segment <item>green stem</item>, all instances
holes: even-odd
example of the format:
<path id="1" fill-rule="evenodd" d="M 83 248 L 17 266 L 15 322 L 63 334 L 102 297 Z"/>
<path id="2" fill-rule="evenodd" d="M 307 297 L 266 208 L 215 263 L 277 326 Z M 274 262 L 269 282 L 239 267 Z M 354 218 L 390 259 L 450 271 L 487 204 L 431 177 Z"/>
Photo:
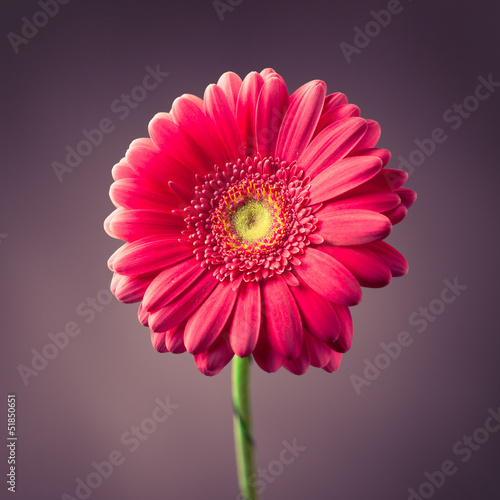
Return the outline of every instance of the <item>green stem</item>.
<path id="1" fill-rule="evenodd" d="M 242 358 L 234 356 L 232 363 L 232 387 L 233 409 L 233 424 L 238 477 L 239 486 L 242 497 L 246 500 L 257 500 L 257 493 L 255 488 L 256 478 L 254 471 L 253 443 L 251 431 L 250 397 L 249 394 L 249 373 L 250 357 Z"/>

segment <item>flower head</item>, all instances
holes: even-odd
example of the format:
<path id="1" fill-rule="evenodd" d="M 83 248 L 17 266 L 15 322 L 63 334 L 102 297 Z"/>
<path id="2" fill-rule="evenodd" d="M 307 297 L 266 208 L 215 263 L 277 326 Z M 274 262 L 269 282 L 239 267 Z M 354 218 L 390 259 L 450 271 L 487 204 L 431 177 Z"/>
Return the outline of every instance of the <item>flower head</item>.
<path id="1" fill-rule="evenodd" d="M 342 354 L 350 348 L 353 329 L 349 308 L 361 300 L 361 286 L 382 287 L 408 271 L 404 257 L 384 241 L 394 224 L 400 222 L 415 199 L 415 192 L 402 187 L 408 175 L 403 171 L 385 168 L 391 153 L 375 147 L 381 132 L 377 122 L 360 118 L 360 111 L 340 93 L 326 94 L 326 83 L 317 80 L 307 83 L 290 95 L 282 77 L 271 69 L 248 74 L 243 81 L 233 72 L 223 74 L 216 85 L 208 85 L 203 99 L 187 94 L 175 100 L 170 113 L 158 113 L 149 124 L 150 137 L 133 141 L 124 158 L 114 168 L 110 196 L 117 209 L 104 221 L 107 234 L 127 242 L 110 257 L 108 265 L 114 272 L 111 289 L 121 302 L 141 302 L 138 319 L 151 329 L 152 343 L 158 352 L 191 353 L 199 370 L 208 376 L 218 373 L 234 356 L 253 356 L 261 368 L 272 373 L 282 366 L 294 373 L 303 374 L 310 365 L 332 372 L 337 369 Z"/>

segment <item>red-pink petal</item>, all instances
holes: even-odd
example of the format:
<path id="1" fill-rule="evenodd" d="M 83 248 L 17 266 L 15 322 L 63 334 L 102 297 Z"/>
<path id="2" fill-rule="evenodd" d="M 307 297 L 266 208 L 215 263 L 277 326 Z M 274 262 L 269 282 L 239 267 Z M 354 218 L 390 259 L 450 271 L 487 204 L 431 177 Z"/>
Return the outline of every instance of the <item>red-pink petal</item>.
<path id="1" fill-rule="evenodd" d="M 387 285 L 391 280 L 391 273 L 389 268 L 382 259 L 378 257 L 364 246 L 358 246 L 352 247 L 345 247 L 335 246 L 331 247 L 323 246 L 322 249 L 341 263 L 352 273 L 359 282 L 361 286 L 370 287 L 382 287 Z"/>
<path id="2" fill-rule="evenodd" d="M 203 175 L 209 172 L 213 166 L 212 161 L 196 142 L 174 122 L 172 116 L 165 113 L 157 113 L 150 122 L 148 127 L 149 133 L 156 147 L 162 151 L 168 152 L 168 155 L 174 158 L 194 173 Z"/>
<path id="3" fill-rule="evenodd" d="M 257 103 L 261 89 L 264 84 L 264 80 L 260 74 L 256 72 L 252 72 L 247 75 L 243 81 L 239 91 L 236 109 L 237 120 L 241 133 L 246 156 L 254 157 L 256 151 L 256 117 Z"/>
<path id="4" fill-rule="evenodd" d="M 298 286 L 292 287 L 290 289 L 298 306 L 303 319 L 305 328 L 320 341 L 327 343 L 333 343 L 338 337 L 340 333 L 340 327 L 338 318 L 333 307 L 328 300 L 327 300 L 304 283 L 300 283 Z"/>
<path id="5" fill-rule="evenodd" d="M 349 308 L 338 304 L 332 304 L 337 314 L 341 326 L 339 338 L 331 346 L 336 352 L 343 353 L 347 352 L 351 347 L 353 332 L 353 327 L 351 314 Z"/>
<path id="6" fill-rule="evenodd" d="M 347 118 L 360 116 L 360 110 L 356 105 L 350 104 L 345 103 L 334 107 L 332 107 L 325 111 L 325 107 L 317 125 L 314 135 L 314 137 L 318 135 L 321 131 L 335 122 Z"/>
<path id="7" fill-rule="evenodd" d="M 213 165 L 217 164 L 221 167 L 225 165 L 230 159 L 225 150 L 218 137 L 217 132 L 211 121 L 197 104 L 187 97 L 181 96 L 174 101 L 172 109 L 172 114 L 176 123 L 200 146 L 210 159 Z"/>
<path id="8" fill-rule="evenodd" d="M 113 179 L 116 181 L 122 179 L 133 178 L 137 177 L 137 174 L 127 162 L 126 158 L 122 158 L 122 160 L 118 163 L 113 166 L 111 171 Z"/>
<path id="9" fill-rule="evenodd" d="M 288 107 L 289 98 L 287 88 L 284 82 L 277 78 L 271 78 L 264 83 L 261 91 L 257 105 L 256 119 L 257 143 L 257 149 L 263 157 L 270 156 L 275 156 L 276 144 L 283 119 Z"/>
<path id="10" fill-rule="evenodd" d="M 257 344 L 253 352 L 253 356 L 256 362 L 261 369 L 269 373 L 275 373 L 283 365 L 284 357 L 277 352 L 271 344 L 268 338 L 266 327 L 264 322 L 260 332 Z"/>
<path id="11" fill-rule="evenodd" d="M 354 209 L 350 210 L 338 210 L 334 207 L 328 206 L 315 213 L 319 220 L 318 227 L 318 232 L 328 244 L 345 246 L 350 245 L 359 245 L 384 239 L 390 233 L 392 226 L 388 218 L 381 214 L 367 210 Z"/>
<path id="12" fill-rule="evenodd" d="M 165 269 L 152 281 L 145 294 L 143 302 L 144 307 L 149 311 L 155 311 L 163 307 L 175 299 L 197 280 L 204 270 L 193 256 L 190 259 L 171 265 Z"/>
<path id="13" fill-rule="evenodd" d="M 296 161 L 305 149 L 311 139 L 322 111 L 324 99 L 326 91 L 326 86 L 324 82 L 315 80 L 295 92 L 290 99 L 290 104 L 284 117 L 277 141 L 276 150 L 276 156 L 281 159 L 289 162 Z"/>
<path id="14" fill-rule="evenodd" d="M 165 332 L 165 343 L 168 350 L 169 351 L 176 354 L 186 352 L 186 348 L 183 340 L 186 321 L 184 321 L 175 327 L 170 329 Z"/>
<path id="15" fill-rule="evenodd" d="M 406 206 L 402 203 L 401 202 L 398 206 L 391 210 L 384 212 L 384 214 L 390 221 L 393 225 L 394 225 L 400 222 L 405 218 L 407 214 L 407 210 Z"/>
<path id="16" fill-rule="evenodd" d="M 380 138 L 381 130 L 380 126 L 377 121 L 372 120 L 368 119 L 366 120 L 367 128 L 364 135 L 361 139 L 356 146 L 356 149 L 361 150 L 369 148 L 374 148 Z"/>
<path id="17" fill-rule="evenodd" d="M 119 300 L 124 303 L 131 303 L 138 302 L 142 300 L 145 292 L 151 282 L 154 278 L 154 274 L 150 274 L 139 276 L 123 276 L 115 273 L 112 279 L 110 288 L 112 292 L 117 298 Z"/>
<path id="18" fill-rule="evenodd" d="M 402 203 L 406 208 L 410 208 L 416 200 L 417 196 L 416 192 L 410 189 L 404 188 L 399 188 L 395 190 L 395 192 L 400 198 Z"/>
<path id="19" fill-rule="evenodd" d="M 162 308 L 150 315 L 149 320 L 149 326 L 158 331 L 171 329 L 189 317 L 203 302 L 219 282 L 209 271 L 205 271 L 194 284 Z"/>
<path id="20" fill-rule="evenodd" d="M 162 353 L 168 352 L 168 350 L 165 343 L 165 332 L 157 332 L 151 331 L 151 341 L 154 348 L 157 352 Z"/>
<path id="21" fill-rule="evenodd" d="M 311 335 L 308 331 L 304 330 L 304 339 L 307 344 L 309 356 L 309 361 L 311 366 L 321 368 L 327 364 L 330 361 L 332 348 L 325 343 L 318 340 L 315 336 Z"/>
<path id="22" fill-rule="evenodd" d="M 348 269 L 330 256 L 323 252 L 314 248 L 308 247 L 304 255 L 300 256 L 301 265 L 295 267 L 295 272 L 304 280 L 307 285 L 329 301 L 343 305 L 354 305 L 360 302 L 361 298 L 361 289 L 359 283 Z"/>
<path id="23" fill-rule="evenodd" d="M 221 142 L 224 146 L 229 157 L 235 163 L 239 158 L 245 160 L 245 153 L 239 128 L 236 119 L 227 99 L 226 95 L 222 89 L 216 85 L 213 84 L 208 86 L 205 92 L 204 98 L 206 114 L 209 116 L 216 130 Z"/>
<path id="24" fill-rule="evenodd" d="M 149 236 L 160 235 L 164 235 L 167 237 L 178 238 L 181 232 L 185 227 L 184 221 L 178 216 L 167 212 L 148 210 L 127 210 L 117 209 L 109 215 L 105 222 L 105 229 L 110 236 L 129 242 L 132 242 Z"/>
<path id="25" fill-rule="evenodd" d="M 302 323 L 299 311 L 289 288 L 279 274 L 268 280 L 263 286 L 263 295 L 265 307 L 265 313 L 266 329 L 269 341 L 271 345 L 281 356 L 292 359 L 297 357 L 300 353 L 302 349 L 303 339 L 303 332 Z"/>
<path id="26" fill-rule="evenodd" d="M 242 82 L 241 78 L 233 72 L 226 72 L 218 79 L 217 85 L 223 90 L 226 95 L 229 105 L 234 114 L 236 114 L 236 107 L 237 99 Z"/>
<path id="27" fill-rule="evenodd" d="M 302 350 L 298 357 L 294 359 L 285 359 L 283 362 L 283 367 L 292 373 L 296 375 L 302 375 L 309 369 L 310 363 L 308 348 L 307 344 L 304 340 Z"/>
<path id="28" fill-rule="evenodd" d="M 111 185 L 110 192 L 110 198 L 116 207 L 123 207 L 129 209 L 142 209 L 166 211 L 171 209 L 178 208 L 178 200 L 173 196 L 165 193 L 158 189 L 152 184 L 139 178 L 127 178 L 118 180 Z"/>
<path id="29" fill-rule="evenodd" d="M 198 308 L 187 322 L 184 334 L 184 342 L 188 351 L 193 354 L 197 354 L 206 350 L 215 340 L 231 315 L 237 294 L 232 288 L 230 283 L 224 282 L 220 282 L 202 305 Z"/>
<path id="30" fill-rule="evenodd" d="M 169 193 L 169 182 L 174 181 L 188 188 L 194 186 L 195 182 L 195 176 L 188 168 L 178 161 L 171 157 L 159 151 L 150 139 L 139 141 L 133 141 L 125 155 L 132 168 L 137 172 L 137 176 L 149 182 L 162 191 Z"/>
<path id="31" fill-rule="evenodd" d="M 204 352 L 194 355 L 194 360 L 197 367 L 202 373 L 208 376 L 212 376 L 217 374 L 230 362 L 234 355 L 233 351 L 229 345 L 229 341 L 226 334 L 221 334 L 217 340 Z"/>
<path id="32" fill-rule="evenodd" d="M 259 283 L 255 281 L 249 282 L 242 282 L 239 287 L 238 298 L 234 310 L 234 314 L 229 335 L 231 346 L 236 355 L 243 358 L 251 354 L 255 347 L 258 339 L 261 320 L 261 300 Z"/>
<path id="33" fill-rule="evenodd" d="M 346 158 L 333 164 L 325 169 L 318 175 L 313 178 L 310 184 L 310 204 L 316 204 L 331 199 L 344 193 L 360 185 L 375 176 L 382 166 L 382 162 L 377 157 L 359 157 L 355 158 Z"/>
<path id="34" fill-rule="evenodd" d="M 124 275 L 134 275 L 150 273 L 188 258 L 192 255 L 192 251 L 189 246 L 179 242 L 177 238 L 166 238 L 163 236 L 151 236 L 124 245 L 115 252 L 112 257 L 112 262 L 113 270 Z"/>
<path id="35" fill-rule="evenodd" d="M 337 370 L 340 364 L 341 358 L 341 354 L 335 351 L 332 351 L 331 353 L 329 362 L 323 367 L 323 370 L 328 371 L 326 372 L 332 373 Z"/>
<path id="36" fill-rule="evenodd" d="M 398 195 L 392 192 L 386 191 L 372 191 L 365 194 L 359 194 L 349 191 L 327 203 L 323 206 L 338 210 L 359 209 L 369 210 L 377 212 L 383 212 L 391 209 L 395 207 L 400 203 L 400 199 Z"/>
<path id="37" fill-rule="evenodd" d="M 303 153 L 298 159 L 298 166 L 305 169 L 307 175 L 313 177 L 319 174 L 324 170 L 343 158 L 354 148 L 364 134 L 367 127 L 366 120 L 356 117 L 352 117 L 336 122 L 322 130 L 308 146 Z"/>
<path id="38" fill-rule="evenodd" d="M 357 147 L 351 151 L 346 157 L 356 157 L 371 156 L 378 157 L 382 162 L 383 168 L 387 164 L 391 156 L 390 151 L 380 148 L 373 148 L 361 149 Z"/>
<path id="39" fill-rule="evenodd" d="M 383 241 L 378 241 L 365 246 L 383 260 L 390 269 L 393 277 L 397 277 L 404 276 L 408 271 L 408 265 L 406 260 L 402 254 L 390 245 Z"/>

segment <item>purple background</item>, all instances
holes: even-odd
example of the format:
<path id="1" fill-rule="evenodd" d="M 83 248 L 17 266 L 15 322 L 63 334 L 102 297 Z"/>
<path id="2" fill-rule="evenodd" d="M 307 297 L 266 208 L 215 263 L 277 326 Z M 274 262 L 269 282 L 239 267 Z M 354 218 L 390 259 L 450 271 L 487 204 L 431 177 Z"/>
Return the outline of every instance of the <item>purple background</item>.
<path id="1" fill-rule="evenodd" d="M 446 459 L 456 463 L 456 472 L 431 496 L 436 499 L 500 499 L 499 463 L 500 432 L 492 432 L 465 464 L 453 450 L 455 443 L 484 425 L 490 407 L 498 412 L 500 376 L 498 322 L 498 120 L 500 89 L 496 90 L 454 130 L 442 117 L 447 110 L 474 93 L 480 76 L 499 81 L 499 7 L 492 2 L 401 1 L 403 10 L 348 63 L 339 47 L 341 42 L 353 44 L 354 30 L 372 20 L 370 10 L 386 9 L 387 1 L 294 1 L 244 0 L 220 20 L 211 1 L 70 1 L 15 54 L 6 34 L 21 32 L 23 15 L 31 19 L 40 8 L 36 1 L 4 2 L 2 18 L 2 171 L 0 209 L 0 255 L 2 266 L 2 394 L 17 394 L 17 499 L 61 499 L 64 493 L 74 496 L 78 478 L 84 479 L 93 471 L 92 462 L 106 461 L 113 450 L 121 451 L 125 460 L 92 494 L 90 499 L 235 499 L 238 493 L 233 451 L 229 368 L 212 379 L 199 374 L 190 355 L 157 354 L 151 347 L 148 330 L 137 323 L 137 305 L 124 305 L 113 299 L 88 324 L 76 309 L 90 297 L 106 298 L 111 276 L 105 261 L 120 244 L 103 233 L 102 221 L 113 208 L 108 196 L 111 168 L 123 155 L 131 140 L 147 135 L 147 123 L 157 111 L 168 111 L 174 98 L 186 92 L 202 96 L 205 87 L 229 69 L 241 75 L 271 66 L 285 78 L 290 92 L 311 79 L 324 79 L 330 92 L 341 91 L 362 110 L 362 117 L 376 119 L 382 126 L 381 146 L 393 151 L 393 168 L 436 128 L 444 129 L 447 139 L 411 174 L 407 186 L 418 191 L 419 200 L 388 240 L 408 258 L 411 272 L 380 290 L 365 289 L 362 303 L 354 309 L 354 344 L 335 375 L 314 368 L 299 378 L 283 370 L 273 375 L 252 369 L 252 385 L 258 465 L 280 473 L 265 483 L 264 499 L 408 499 L 410 487 L 417 489 Z M 116 128 L 60 183 L 50 164 L 64 161 L 65 149 L 83 140 L 82 130 L 95 128 L 106 117 Z M 352 375 L 362 376 L 366 360 L 375 361 L 383 343 L 394 341 L 400 331 L 407 331 L 414 341 L 358 395 L 352 385 Z M 33 348 L 39 351 L 72 320 L 82 331 L 25 386 L 18 372 L 18 365 L 30 366 Z M 110 103 L 142 82 L 148 65 L 170 74 L 122 121 Z M 167 398 L 180 406 L 132 453 L 120 436 L 152 416 L 156 398 Z M 445 279 L 468 286 L 431 321 L 423 320 L 418 311 L 440 297 Z M 277 465 L 284 439 L 306 448 L 290 465 Z M 7 448 L 0 455 L 6 472 Z"/>

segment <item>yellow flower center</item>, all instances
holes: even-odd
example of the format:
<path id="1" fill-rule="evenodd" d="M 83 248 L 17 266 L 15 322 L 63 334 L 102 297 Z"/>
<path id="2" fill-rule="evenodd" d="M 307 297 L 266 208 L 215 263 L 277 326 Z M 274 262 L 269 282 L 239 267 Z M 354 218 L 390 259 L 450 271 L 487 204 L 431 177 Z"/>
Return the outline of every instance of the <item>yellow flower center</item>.
<path id="1" fill-rule="evenodd" d="M 264 203 L 255 200 L 251 200 L 238 208 L 234 213 L 231 220 L 234 229 L 242 241 L 255 242 L 265 237 L 271 229 L 273 224 L 273 218 L 270 210 Z"/>

